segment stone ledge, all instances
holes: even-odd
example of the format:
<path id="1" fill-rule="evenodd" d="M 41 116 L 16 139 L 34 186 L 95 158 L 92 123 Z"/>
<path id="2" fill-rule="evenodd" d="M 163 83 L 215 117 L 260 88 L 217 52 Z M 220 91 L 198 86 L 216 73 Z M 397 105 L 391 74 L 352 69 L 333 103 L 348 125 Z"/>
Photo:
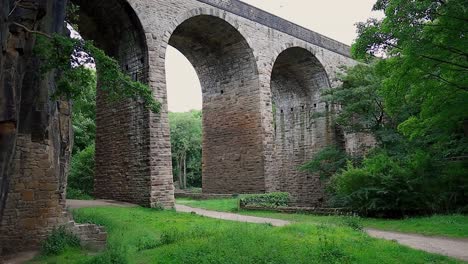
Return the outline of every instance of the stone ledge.
<path id="1" fill-rule="evenodd" d="M 73 221 L 69 221 L 66 226 L 66 228 L 80 239 L 81 245 L 84 248 L 95 251 L 101 251 L 105 249 L 107 244 L 107 233 L 105 227 L 92 224 L 79 224 Z"/>

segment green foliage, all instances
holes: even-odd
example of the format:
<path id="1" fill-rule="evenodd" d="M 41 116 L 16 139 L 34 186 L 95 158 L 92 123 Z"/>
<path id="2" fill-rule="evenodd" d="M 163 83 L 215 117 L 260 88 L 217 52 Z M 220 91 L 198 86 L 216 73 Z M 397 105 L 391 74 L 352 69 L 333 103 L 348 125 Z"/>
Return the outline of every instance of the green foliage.
<path id="1" fill-rule="evenodd" d="M 420 203 L 424 203 L 424 201 L 418 200 L 415 196 L 414 190 L 415 188 L 407 170 L 396 161 L 383 152 L 365 160 L 364 161 L 362 168 L 356 168 L 350 164 L 346 170 L 334 177 L 333 181 L 333 185 L 336 195 L 345 197 L 346 201 L 345 206 L 348 206 L 361 213 L 368 215 L 374 213 L 384 212 L 405 211 L 409 207 L 418 208 Z M 409 204 L 404 203 L 409 202 Z"/>
<path id="2" fill-rule="evenodd" d="M 323 149 L 314 155 L 313 159 L 299 168 L 303 171 L 306 171 L 312 174 L 318 173 L 321 179 L 327 179 L 329 178 L 340 170 L 346 167 L 347 160 L 352 158 L 347 155 L 345 151 L 339 149 L 335 146 L 328 146 Z"/>
<path id="3" fill-rule="evenodd" d="M 348 68 L 345 75 L 339 76 L 342 83 L 341 87 L 324 90 L 322 93 L 323 99 L 330 104 L 337 104 L 343 107 L 337 114 L 335 122 L 346 132 L 356 133 L 357 132 L 375 132 L 382 128 L 386 123 L 384 122 L 387 116 L 384 110 L 383 98 L 379 93 L 379 89 L 383 78 L 377 74 L 375 64 L 366 65 L 364 64 L 359 64 L 354 67 Z"/>
<path id="4" fill-rule="evenodd" d="M 201 187 L 202 163 L 202 112 L 194 110 L 186 113 L 169 113 L 169 118 L 171 133 L 171 145 L 173 165 L 174 179 L 183 182 L 179 182 L 185 189 L 186 187 L 183 183 L 186 180 L 186 185 L 194 187 Z M 186 166 L 186 179 L 182 177 L 185 170 L 183 167 L 184 163 Z M 181 178 L 177 179 L 180 174 Z"/>
<path id="5" fill-rule="evenodd" d="M 80 6 L 74 4 L 70 2 L 68 4 L 67 2 L 66 17 L 66 22 L 70 24 L 74 29 L 78 29 L 79 27 L 79 23 L 80 15 L 79 17 L 80 10 Z"/>
<path id="6" fill-rule="evenodd" d="M 160 103 L 154 99 L 152 91 L 149 86 L 143 84 L 137 81 L 133 81 L 127 74 L 123 73 L 117 61 L 106 55 L 104 51 L 94 46 L 92 42 L 74 39 L 55 34 L 49 38 L 41 35 L 37 36 L 37 42 L 35 46 L 35 53 L 41 61 L 41 72 L 47 73 L 53 70 L 57 70 L 56 79 L 57 86 L 55 92 L 52 97 L 56 99 L 63 97 L 71 99 L 79 97 L 83 92 L 83 88 L 92 85 L 94 78 L 90 75 L 90 71 L 72 55 L 76 51 L 83 51 L 90 55 L 95 61 L 97 70 L 97 74 L 99 81 L 99 88 L 106 92 L 108 99 L 113 102 L 127 99 L 142 100 L 145 106 L 152 111 L 156 113 L 160 111 Z"/>
<path id="7" fill-rule="evenodd" d="M 239 200 L 240 206 L 255 206 L 269 208 L 283 207 L 288 206 L 289 200 L 289 193 L 281 192 L 275 192 L 273 193 L 258 194 L 248 195 L 242 196 Z"/>
<path id="8" fill-rule="evenodd" d="M 79 97 L 75 98 L 73 102 L 72 121 L 73 125 L 74 137 L 73 153 L 74 155 L 78 152 L 86 148 L 91 145 L 95 143 L 96 127 L 96 89 L 97 83 L 96 76 L 96 72 L 90 69 L 89 69 L 91 78 L 94 78 L 88 87 L 83 87 L 82 91 Z"/>
<path id="9" fill-rule="evenodd" d="M 41 249 L 41 254 L 46 255 L 57 255 L 62 253 L 68 248 L 80 248 L 80 242 L 79 238 L 70 232 L 63 226 L 62 226 L 53 230 L 52 232 L 43 243 Z"/>
<path id="10" fill-rule="evenodd" d="M 84 192 L 83 190 L 71 188 L 72 187 L 67 187 L 67 191 L 66 196 L 67 199 L 84 200 L 92 200 L 94 199 L 91 195 Z"/>
<path id="11" fill-rule="evenodd" d="M 464 191 L 468 185 L 468 180 L 462 174 L 468 172 L 465 167 L 456 173 L 452 171 L 450 175 L 440 169 L 431 156 L 422 151 L 417 151 L 400 159 L 393 157 L 382 151 L 378 151 L 365 159 L 361 167 L 355 167 L 350 164 L 347 169 L 334 176 L 332 180 L 332 186 L 335 196 L 343 199 L 336 199 L 343 202 L 342 206 L 347 206 L 364 215 L 389 216 L 402 216 L 406 214 L 415 214 L 453 211 L 461 208 L 468 197 Z"/>
<path id="12" fill-rule="evenodd" d="M 389 59 L 379 61 L 377 68 L 378 73 L 383 79 L 379 92 L 384 98 L 385 110 L 392 119 L 397 121 L 398 130 L 413 141 L 422 141 L 431 147 L 434 151 L 450 157 L 466 156 L 467 150 L 466 140 L 468 113 L 465 108 L 468 103 L 468 48 L 465 36 L 468 31 L 466 1 L 462 0 L 444 1 L 423 0 L 419 1 L 390 0 L 377 2 L 375 9 L 384 11 L 386 16 L 382 21 L 371 21 L 367 23 L 360 24 L 359 31 L 360 35 L 354 46 L 355 55 L 361 59 L 367 54 L 376 54 L 385 52 Z M 461 144 L 465 146 L 456 153 L 449 150 L 456 148 Z"/>
<path id="13" fill-rule="evenodd" d="M 95 156 L 95 146 L 96 145 L 92 144 L 72 157 L 70 173 L 68 178 L 68 182 L 67 197 L 71 199 L 87 198 L 93 195 L 94 185 L 94 178 Z"/>

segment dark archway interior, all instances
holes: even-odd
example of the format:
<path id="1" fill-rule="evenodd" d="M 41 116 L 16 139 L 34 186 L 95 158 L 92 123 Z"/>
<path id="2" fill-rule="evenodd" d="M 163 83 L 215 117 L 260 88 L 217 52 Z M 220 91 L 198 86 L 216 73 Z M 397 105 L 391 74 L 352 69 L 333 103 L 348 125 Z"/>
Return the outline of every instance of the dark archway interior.
<path id="1" fill-rule="evenodd" d="M 85 39 L 94 41 L 96 46 L 104 50 L 106 54 L 118 60 L 124 70 L 134 78 L 143 82 L 147 82 L 147 62 L 148 58 L 146 41 L 144 31 L 138 19 L 131 6 L 124 0 L 115 1 L 79 0 L 72 0 L 72 2 L 80 7 L 80 14 L 79 29 L 80 33 Z"/>
<path id="2" fill-rule="evenodd" d="M 199 15 L 185 21 L 176 28 L 170 39 L 169 44 L 181 52 L 193 65 L 198 75 L 202 87 L 203 105 L 203 193 L 252 193 L 265 191 L 263 172 L 263 166 L 261 128 L 260 124 L 261 120 L 258 102 L 259 90 L 258 73 L 253 53 L 247 42 L 239 32 L 227 22 L 219 18 L 206 15 Z"/>
<path id="3" fill-rule="evenodd" d="M 274 65 L 271 79 L 272 99 L 274 107 L 275 141 L 275 166 L 277 166 L 277 188 L 292 194 L 293 202 L 309 206 L 319 204 L 323 198 L 323 189 L 318 177 L 301 172 L 297 169 L 311 158 L 314 153 L 330 143 L 333 137 L 328 120 L 328 106 L 322 102 L 320 97 L 321 89 L 329 87 L 328 77 L 322 65 L 312 53 L 302 48 L 288 48 L 279 55 Z"/>
<path id="4" fill-rule="evenodd" d="M 104 92 L 99 89 L 99 73 L 98 78 L 96 121 L 96 147 L 95 194 L 97 198 L 127 201 L 149 206 L 151 194 L 149 190 L 150 183 L 148 135 L 149 131 L 149 113 L 140 102 L 133 101 L 109 103 Z M 126 72 L 135 80 L 147 83 L 148 77 L 148 54 L 144 31 L 137 16 L 131 6 L 124 0 L 113 1 L 101 0 L 72 0 L 73 3 L 79 6 L 79 31 L 85 40 L 93 40 L 95 45 L 104 50 L 106 54 L 114 58 L 120 63 L 122 70 Z"/>

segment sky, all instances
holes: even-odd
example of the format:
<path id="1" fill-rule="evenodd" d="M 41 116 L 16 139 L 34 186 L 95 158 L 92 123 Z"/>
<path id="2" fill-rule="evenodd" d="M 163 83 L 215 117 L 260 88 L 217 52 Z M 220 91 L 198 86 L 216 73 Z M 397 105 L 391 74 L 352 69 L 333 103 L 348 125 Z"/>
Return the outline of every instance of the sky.
<path id="1" fill-rule="evenodd" d="M 381 17 L 381 14 L 370 11 L 376 0 L 263 0 L 242 0 L 247 3 L 326 36 L 344 43 L 350 45 L 356 37 L 356 32 L 355 23 L 364 21 L 371 17 Z M 169 111 L 176 112 L 184 112 L 194 109 L 199 110 L 202 106 L 202 100 L 201 87 L 195 71 L 188 60 L 179 52 L 175 49 L 170 47 L 167 51 L 166 60 L 166 77 L 168 93 L 168 103 Z"/>

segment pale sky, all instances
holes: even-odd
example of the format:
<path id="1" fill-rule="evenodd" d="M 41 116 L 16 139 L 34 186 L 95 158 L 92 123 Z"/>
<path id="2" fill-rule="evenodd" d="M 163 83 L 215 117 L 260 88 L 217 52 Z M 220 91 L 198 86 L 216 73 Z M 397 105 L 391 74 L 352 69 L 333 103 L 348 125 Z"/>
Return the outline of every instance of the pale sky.
<path id="1" fill-rule="evenodd" d="M 344 43 L 350 45 L 356 37 L 356 32 L 355 23 L 364 21 L 371 17 L 378 17 L 382 15 L 371 11 L 371 9 L 376 0 L 263 0 L 242 0 L 245 2 L 302 26 L 329 37 Z M 173 48 L 169 47 L 166 57 L 166 67 L 169 111 L 176 112 L 184 112 L 193 109 L 201 110 L 202 104 L 202 99 L 200 83 L 194 69 L 186 58 L 179 52 Z"/>

